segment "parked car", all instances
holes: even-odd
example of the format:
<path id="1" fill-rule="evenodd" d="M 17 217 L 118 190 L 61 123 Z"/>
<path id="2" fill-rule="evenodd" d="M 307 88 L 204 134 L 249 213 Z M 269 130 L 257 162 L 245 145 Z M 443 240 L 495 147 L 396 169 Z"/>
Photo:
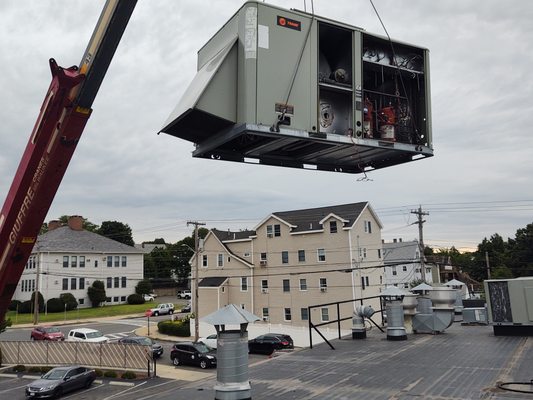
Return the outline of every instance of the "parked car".
<path id="1" fill-rule="evenodd" d="M 145 302 L 152 301 L 156 300 L 155 299 L 155 296 L 152 294 L 143 294 L 143 298 Z"/>
<path id="2" fill-rule="evenodd" d="M 32 329 L 30 336 L 30 340 L 43 340 L 60 341 L 65 340 L 65 336 L 58 328 L 51 326 L 39 326 Z"/>
<path id="3" fill-rule="evenodd" d="M 25 393 L 27 397 L 36 398 L 58 398 L 65 393 L 82 388 L 89 388 L 96 378 L 95 370 L 80 366 L 55 367 L 45 374 L 39 379 L 34 381 L 25 387 Z"/>
<path id="4" fill-rule="evenodd" d="M 196 342 L 181 342 L 173 345 L 170 356 L 172 362 L 175 366 L 182 365 L 193 365 L 198 366 L 203 369 L 210 367 L 216 367 L 217 361 L 215 353 L 211 348 L 207 347 L 204 343 Z"/>
<path id="5" fill-rule="evenodd" d="M 177 298 L 180 299 L 191 299 L 192 297 L 191 290 L 185 290 L 181 291 L 181 290 L 177 292 Z"/>
<path id="6" fill-rule="evenodd" d="M 184 313 L 190 313 L 191 311 L 191 303 L 187 303 L 186 305 L 181 308 L 181 312 Z"/>
<path id="7" fill-rule="evenodd" d="M 155 308 L 150 309 L 151 312 L 153 316 L 164 315 L 170 314 L 168 315 L 170 315 L 174 313 L 174 304 L 170 303 L 160 303 L 162 304 L 158 304 Z"/>
<path id="8" fill-rule="evenodd" d="M 203 343 L 209 347 L 213 349 L 216 349 L 217 347 L 217 334 L 213 334 L 206 337 L 202 338 L 201 337 L 198 341 Z"/>
<path id="9" fill-rule="evenodd" d="M 76 328 L 71 330 L 70 330 L 67 337 L 67 341 L 76 341 L 87 342 L 102 343 L 106 343 L 110 340 L 99 331 L 94 329 L 88 328 Z"/>
<path id="10" fill-rule="evenodd" d="M 248 341 L 248 347 L 250 353 L 264 354 L 272 354 L 275 350 L 290 349 L 294 348 L 293 339 L 288 335 L 283 334 L 267 333 L 269 334 L 261 335 Z"/>
<path id="11" fill-rule="evenodd" d="M 135 344 L 140 345 L 151 346 L 153 355 L 153 358 L 159 358 L 163 353 L 163 347 L 159 344 L 155 343 L 151 338 L 140 336 L 130 336 L 119 339 L 118 343 L 127 344 Z"/>

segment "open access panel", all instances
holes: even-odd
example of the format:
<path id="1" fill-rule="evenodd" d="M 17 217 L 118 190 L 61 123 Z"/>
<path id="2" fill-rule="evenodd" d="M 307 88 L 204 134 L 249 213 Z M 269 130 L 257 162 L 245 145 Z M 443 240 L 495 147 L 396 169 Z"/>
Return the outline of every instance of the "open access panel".
<path id="1" fill-rule="evenodd" d="M 265 3 L 247 2 L 233 16 L 198 52 L 198 73 L 160 131 L 194 143 L 193 157 L 352 173 L 359 173 L 408 162 L 433 155 L 430 105 L 429 50 L 368 33 L 359 28 L 300 11 L 283 9 Z"/>

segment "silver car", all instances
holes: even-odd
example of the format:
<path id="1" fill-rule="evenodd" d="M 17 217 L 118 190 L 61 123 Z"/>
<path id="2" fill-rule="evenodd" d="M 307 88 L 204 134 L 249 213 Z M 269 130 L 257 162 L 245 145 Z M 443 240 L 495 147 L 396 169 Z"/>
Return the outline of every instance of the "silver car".
<path id="1" fill-rule="evenodd" d="M 89 388 L 96 378 L 95 370 L 80 366 L 66 366 L 53 368 L 39 379 L 26 386 L 25 393 L 28 398 L 59 398 L 65 393 L 82 388 Z"/>

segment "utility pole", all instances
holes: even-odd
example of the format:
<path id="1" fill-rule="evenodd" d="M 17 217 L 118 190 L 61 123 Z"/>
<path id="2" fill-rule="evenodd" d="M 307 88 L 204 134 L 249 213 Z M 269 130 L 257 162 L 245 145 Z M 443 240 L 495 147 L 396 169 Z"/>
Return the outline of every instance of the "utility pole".
<path id="1" fill-rule="evenodd" d="M 187 226 L 191 225 L 195 225 L 195 230 L 194 234 L 195 238 L 195 271 L 193 280 L 194 286 L 194 302 L 193 304 L 195 316 L 195 343 L 199 338 L 199 318 L 198 295 L 198 286 L 199 282 L 198 278 L 199 272 L 199 246 L 198 227 L 206 224 L 196 221 L 188 221 Z"/>
<path id="2" fill-rule="evenodd" d="M 421 273 L 422 280 L 425 282 L 426 281 L 425 260 L 424 252 L 423 231 L 423 225 L 426 221 L 422 219 L 424 215 L 429 215 L 429 212 L 422 212 L 421 204 L 417 210 L 411 210 L 411 214 L 417 214 L 418 220 L 413 224 L 418 224 L 419 232 L 419 245 Z"/>
<path id="3" fill-rule="evenodd" d="M 489 258 L 488 251 L 485 251 L 486 268 L 487 270 L 487 279 L 491 279 L 491 273 L 490 269 Z"/>
<path id="4" fill-rule="evenodd" d="M 36 264 L 37 262 L 36 275 L 36 285 L 34 293 L 34 310 L 33 321 L 33 325 L 37 325 L 39 321 L 39 296 L 38 296 L 40 288 L 40 263 L 36 257 L 35 259 Z M 31 257 L 30 255 L 30 261 L 31 259 L 32 255 Z"/>

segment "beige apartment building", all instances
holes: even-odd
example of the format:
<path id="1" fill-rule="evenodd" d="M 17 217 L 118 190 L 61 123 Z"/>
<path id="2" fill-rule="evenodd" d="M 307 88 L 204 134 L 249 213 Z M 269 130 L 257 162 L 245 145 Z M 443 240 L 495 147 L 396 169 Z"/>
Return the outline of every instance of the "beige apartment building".
<path id="1" fill-rule="evenodd" d="M 253 231 L 230 232 L 213 229 L 206 236 L 199 260 L 199 304 L 200 318 L 228 304 L 237 304 L 262 318 L 265 323 L 278 323 L 296 326 L 307 326 L 310 317 L 314 325 L 337 319 L 337 306 L 324 304 L 379 295 L 384 281 L 381 234 L 382 224 L 368 202 L 271 213 L 257 225 Z M 341 319 L 352 315 L 354 302 L 339 305 Z M 379 298 L 363 301 L 379 310 Z M 312 310 L 309 317 L 308 306 L 323 305 Z M 343 321 L 343 328 L 350 326 L 352 321 Z M 191 264 L 196 265 L 193 257 Z"/>

